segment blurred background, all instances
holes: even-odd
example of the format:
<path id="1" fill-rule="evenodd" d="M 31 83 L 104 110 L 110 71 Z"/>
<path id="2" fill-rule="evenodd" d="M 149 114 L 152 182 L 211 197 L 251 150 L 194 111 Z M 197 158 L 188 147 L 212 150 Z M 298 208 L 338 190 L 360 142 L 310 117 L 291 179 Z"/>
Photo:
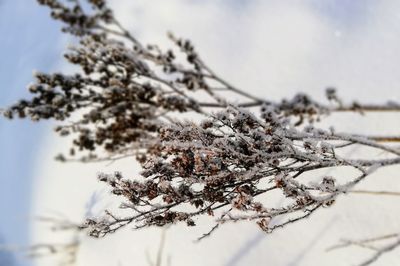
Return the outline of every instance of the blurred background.
<path id="1" fill-rule="evenodd" d="M 58 24 L 52 22 L 46 10 L 39 7 L 36 1 L 24 0 L 0 0 L 0 34 L 1 38 L 0 45 L 0 107 L 7 106 L 23 97 L 28 97 L 27 85 L 32 81 L 32 71 L 37 70 L 50 71 L 56 67 L 61 57 L 60 56 L 64 48 L 61 44 Z M 43 137 L 45 132 L 46 124 L 35 124 L 29 121 L 6 121 L 0 118 L 0 243 L 25 246 L 30 242 L 30 228 L 32 221 L 32 192 L 35 179 L 33 171 L 34 165 L 40 161 L 37 151 L 41 149 L 46 143 Z M 0 265 L 29 265 L 27 260 L 21 261 L 10 254 L 0 252 Z"/>
<path id="2" fill-rule="evenodd" d="M 329 0 L 324 1 L 234 0 L 108 0 L 120 19 L 144 43 L 158 43 L 165 47 L 171 46 L 164 34 L 169 30 L 180 36 L 191 39 L 206 62 L 224 77 L 236 85 L 267 99 L 278 100 L 285 97 L 290 98 L 298 92 L 305 92 L 318 99 L 324 98 L 325 88 L 334 86 L 344 99 L 372 103 L 400 100 L 400 2 L 396 0 L 375 1 Z M 134 232 L 129 229 L 101 240 L 95 240 L 82 236 L 54 233 L 34 219 L 39 216 L 53 216 L 79 223 L 85 216 L 98 214 L 110 204 L 107 200 L 107 190 L 95 179 L 99 171 L 111 172 L 118 170 L 130 177 L 138 171 L 137 163 L 129 159 L 112 164 L 96 164 L 84 165 L 76 163 L 63 164 L 53 161 L 54 156 L 67 148 L 68 142 L 59 139 L 52 132 L 53 123 L 33 123 L 29 121 L 6 121 L 0 118 L 0 244 L 22 246 L 39 243 L 68 243 L 79 238 L 80 243 L 76 265 L 150 265 L 148 260 L 156 256 L 163 231 L 152 229 Z M 192 242 L 209 228 L 208 223 L 192 229 L 177 225 L 165 231 L 165 260 L 162 265 L 286 265 L 353 265 L 369 254 L 365 250 L 353 249 L 327 253 L 324 249 L 338 242 L 341 237 L 362 238 L 400 231 L 398 223 L 400 212 L 398 198 L 373 198 L 361 195 L 342 197 L 331 209 L 321 211 L 308 220 L 266 236 L 252 224 L 232 224 L 224 226 L 211 237 L 198 244 Z M 39 6 L 34 0 L 0 0 L 0 106 L 6 106 L 28 95 L 26 86 L 32 79 L 32 70 L 52 72 L 69 69 L 62 59 L 62 53 L 71 40 L 59 32 L 60 25 L 49 18 L 48 10 Z M 335 116 L 330 119 L 340 131 L 400 133 L 400 120 L 397 114 L 378 115 L 373 113 L 367 117 L 352 115 L 345 118 Z M 400 190 L 398 179 L 399 168 L 393 167 L 377 172 L 360 187 L 378 190 Z M 58 257 L 31 262 L 23 257 L 0 251 L 0 265 L 57 265 Z M 378 261 L 377 265 L 398 265 L 400 254 L 395 252 Z"/>

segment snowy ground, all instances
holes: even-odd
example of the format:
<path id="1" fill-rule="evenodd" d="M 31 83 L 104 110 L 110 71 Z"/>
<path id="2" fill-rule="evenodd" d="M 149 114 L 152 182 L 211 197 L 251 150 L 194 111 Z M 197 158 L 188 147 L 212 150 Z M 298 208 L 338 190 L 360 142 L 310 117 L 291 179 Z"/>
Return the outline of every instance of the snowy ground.
<path id="1" fill-rule="evenodd" d="M 171 30 L 177 35 L 192 39 L 205 60 L 218 72 L 236 85 L 268 99 L 276 100 L 292 96 L 300 90 L 321 99 L 327 86 L 336 86 L 341 95 L 368 102 L 400 101 L 399 77 L 400 57 L 400 3 L 396 1 L 283 1 L 223 1 L 134 0 L 111 1 L 124 24 L 129 26 L 142 41 L 166 45 L 165 31 Z M 253 224 L 226 224 L 212 236 L 197 244 L 192 241 L 208 229 L 207 223 L 195 229 L 175 225 L 166 231 L 165 255 L 170 257 L 171 266 L 187 265 L 234 266 L 245 265 L 354 265 L 370 253 L 358 248 L 327 252 L 326 248 L 337 243 L 340 238 L 365 238 L 399 231 L 400 209 L 396 198 L 359 195 L 349 195 L 339 199 L 333 207 L 319 211 L 312 218 L 266 236 Z M 91 208 L 92 213 L 98 211 L 106 204 L 104 188 L 95 178 L 99 171 L 111 172 L 118 170 L 131 176 L 138 171 L 135 161 L 126 160 L 110 164 L 61 164 L 51 160 L 59 152 L 65 150 L 66 143 L 50 133 L 42 147 L 36 168 L 36 182 L 33 201 L 35 213 L 39 215 L 59 214 L 79 222 L 87 212 L 89 199 L 100 199 Z M 148 265 L 146 253 L 155 258 L 161 236 L 159 228 L 135 232 L 127 230 L 100 240 L 84 238 L 79 254 L 77 265 L 116 265 Z M 338 130 L 368 131 L 373 133 L 383 129 L 392 134 L 399 133 L 400 121 L 397 115 L 387 115 L 383 118 L 375 114 L 366 118 L 356 115 L 349 118 L 335 116 L 329 121 L 340 121 L 337 125 Z M 378 171 L 359 187 L 377 190 L 400 190 L 398 179 L 399 166 Z M 63 241 L 69 237 L 62 236 L 58 239 L 35 225 L 33 232 L 33 241 Z M 400 253 L 390 253 L 375 265 L 397 265 L 400 260 Z M 38 265 L 54 265 L 53 261 L 39 261 Z"/>

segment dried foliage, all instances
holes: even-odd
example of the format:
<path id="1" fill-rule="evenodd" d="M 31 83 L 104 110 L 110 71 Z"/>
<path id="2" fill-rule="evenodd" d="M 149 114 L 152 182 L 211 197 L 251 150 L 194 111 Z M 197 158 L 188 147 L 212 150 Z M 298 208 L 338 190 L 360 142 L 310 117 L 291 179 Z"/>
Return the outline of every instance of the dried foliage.
<path id="1" fill-rule="evenodd" d="M 35 121 L 49 119 L 60 121 L 73 120 L 55 127 L 60 136 L 74 135 L 69 156 L 63 155 L 57 156 L 60 161 L 76 160 L 87 161 L 112 160 L 133 156 L 141 163 L 143 170 L 138 178 L 124 177 L 119 173 L 100 174 L 98 178 L 110 187 L 112 193 L 120 198 L 124 217 L 107 211 L 105 216 L 88 219 L 84 226 L 92 236 L 101 237 L 129 224 L 137 228 L 166 225 L 181 222 L 194 227 L 200 216 L 210 216 L 217 223 L 206 236 L 224 222 L 237 221 L 255 221 L 263 231 L 270 233 L 276 229 L 306 218 L 321 208 L 331 206 L 339 195 L 346 193 L 378 168 L 400 164 L 400 150 L 387 143 L 400 141 L 399 136 L 366 136 L 321 129 L 315 123 L 335 112 L 400 112 L 400 105 L 396 103 L 377 105 L 343 102 L 332 87 L 326 90 L 327 103 L 318 103 L 303 93 L 278 103 L 259 98 L 229 84 L 204 63 L 191 42 L 168 34 L 174 48 L 165 51 L 156 45 L 143 45 L 120 24 L 103 0 L 87 0 L 91 8 L 83 7 L 77 0 L 66 3 L 55 0 L 39 0 L 40 4 L 50 7 L 52 18 L 64 22 L 63 31 L 74 35 L 79 42 L 64 55 L 70 63 L 79 66 L 82 71 L 73 75 L 36 73 L 36 82 L 28 87 L 34 95 L 32 99 L 20 101 L 3 112 L 5 117 L 29 117 Z M 302 176 L 324 168 L 352 168 L 356 174 L 341 181 L 332 176 L 314 176 L 315 183 L 302 181 Z M 344 156 L 342 150 L 350 146 L 362 146 L 386 152 L 381 158 L 357 159 Z M 269 206 L 265 199 L 272 193 L 285 196 L 286 200 L 283 206 Z M 181 114 L 196 114 L 201 118 L 196 121 L 183 120 Z M 270 225 L 272 219 L 285 216 L 281 223 Z M 223 96 L 228 92 L 235 96 L 231 99 Z"/>
<path id="2" fill-rule="evenodd" d="M 83 229 L 81 225 L 72 222 L 63 218 L 62 219 L 55 217 L 40 217 L 36 220 L 51 227 L 49 229 L 53 234 L 69 232 L 72 237 L 71 241 L 65 242 L 53 243 L 37 243 L 37 244 L 25 247 L 5 245 L 0 245 L 0 251 L 5 251 L 20 254 L 31 259 L 40 259 L 44 257 L 48 258 L 53 256 L 56 257 L 57 265 L 62 266 L 72 266 L 76 265 L 82 237 L 81 231 Z"/>
<path id="3" fill-rule="evenodd" d="M 335 246 L 329 248 L 328 251 L 332 250 L 337 249 L 353 246 L 359 247 L 373 252 L 371 256 L 358 266 L 366 266 L 371 264 L 377 261 L 384 254 L 392 251 L 400 246 L 400 235 L 397 233 L 393 233 L 389 234 L 367 239 L 357 240 L 344 240 L 346 239 L 341 240 L 342 243 Z"/>

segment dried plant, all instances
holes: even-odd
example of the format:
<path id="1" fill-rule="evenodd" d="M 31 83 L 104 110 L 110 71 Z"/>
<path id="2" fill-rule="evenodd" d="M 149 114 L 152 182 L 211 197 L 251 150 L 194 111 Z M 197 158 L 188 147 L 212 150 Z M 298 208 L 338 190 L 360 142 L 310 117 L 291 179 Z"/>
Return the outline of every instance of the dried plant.
<path id="1" fill-rule="evenodd" d="M 336 245 L 329 248 L 328 251 L 336 249 L 343 248 L 351 246 L 355 246 L 363 248 L 371 251 L 374 253 L 370 257 L 360 264 L 360 266 L 366 266 L 371 264 L 378 260 L 382 255 L 395 249 L 400 246 L 400 236 L 397 232 L 392 234 L 384 235 L 372 238 L 364 239 L 356 241 L 357 240 L 344 240 L 346 239 L 341 240 L 341 244 Z M 382 241 L 384 244 L 383 246 Z M 381 245 L 378 244 L 381 243 Z"/>
<path id="2" fill-rule="evenodd" d="M 54 217 L 40 217 L 36 219 L 43 224 L 51 225 L 49 229 L 54 233 L 61 232 L 70 232 L 72 237 L 71 241 L 55 243 L 54 242 L 48 243 L 39 243 L 29 246 L 22 246 L 0 245 L 0 251 L 5 251 L 23 255 L 24 256 L 33 259 L 40 259 L 44 257 L 48 258 L 51 256 L 55 256 L 59 266 L 74 266 L 77 262 L 78 253 L 80 248 L 82 235 L 82 227 L 78 224 L 72 222 L 68 220 Z"/>
<path id="3" fill-rule="evenodd" d="M 70 63 L 79 66 L 81 71 L 75 75 L 37 73 L 35 83 L 28 87 L 34 98 L 20 101 L 3 112 L 5 117 L 29 117 L 34 121 L 52 119 L 62 122 L 55 130 L 62 136 L 72 135 L 74 138 L 69 155 L 58 155 L 60 161 L 78 160 L 85 162 L 117 159 L 134 156 L 143 168 L 141 175 L 134 178 L 123 176 L 118 172 L 112 174 L 100 173 L 98 179 L 110 186 L 111 193 L 120 197 L 122 213 L 107 211 L 105 216 L 88 219 L 83 225 L 93 237 L 102 237 L 130 224 L 134 227 L 163 226 L 180 222 L 194 227 L 202 215 L 216 221 L 215 226 L 201 238 L 206 237 L 225 222 L 252 221 L 267 233 L 308 217 L 320 208 L 332 206 L 337 197 L 348 192 L 379 168 L 400 164 L 400 150 L 392 144 L 400 141 L 400 136 L 373 136 L 336 132 L 333 128 L 325 129 L 319 127 L 317 123 L 334 113 L 400 112 L 400 104 L 391 102 L 380 104 L 347 103 L 338 97 L 334 88 L 326 90 L 327 103 L 317 102 L 305 94 L 298 94 L 291 99 L 276 103 L 258 97 L 227 82 L 206 65 L 190 41 L 167 34 L 175 48 L 166 51 L 156 45 L 144 45 L 122 26 L 103 0 L 87 0 L 90 7 L 81 5 L 78 1 L 38 0 L 39 3 L 50 8 L 52 17 L 64 23 L 63 31 L 74 35 L 80 43 L 68 49 L 65 57 Z M 361 146 L 385 152 L 381 156 L 363 160 L 346 156 L 343 150 L 355 146 Z M 345 178 L 322 175 L 315 171 L 324 168 L 347 169 Z M 286 199 L 281 207 L 269 206 L 266 198 L 283 195 Z M 311 174 L 316 181 L 312 183 L 302 179 L 305 174 Z M 270 225 L 270 221 L 278 217 L 284 217 L 279 224 Z M 188 121 L 182 118 L 196 113 L 197 120 Z"/>

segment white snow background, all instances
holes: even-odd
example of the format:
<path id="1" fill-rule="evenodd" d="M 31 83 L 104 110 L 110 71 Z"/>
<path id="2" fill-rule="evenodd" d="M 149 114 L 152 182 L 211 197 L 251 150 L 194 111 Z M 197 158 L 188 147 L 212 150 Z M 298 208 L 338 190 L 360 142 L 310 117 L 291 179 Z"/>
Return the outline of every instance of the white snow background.
<path id="1" fill-rule="evenodd" d="M 325 1 L 311 0 L 300 1 L 260 0 L 247 1 L 235 0 L 115 0 L 110 2 L 119 18 L 144 43 L 157 43 L 167 48 L 171 45 L 165 36 L 169 29 L 177 35 L 191 39 L 206 62 L 233 84 L 266 99 L 279 100 L 284 97 L 290 98 L 297 92 L 304 92 L 323 100 L 325 87 L 334 86 L 345 99 L 377 103 L 400 100 L 400 2 L 396 0 L 371 1 L 329 0 Z M 342 238 L 353 238 L 358 239 L 400 231 L 399 219 L 400 215 L 399 198 L 393 197 L 358 195 L 351 194 L 340 198 L 334 206 L 317 212 L 310 218 L 267 236 L 251 223 L 226 224 L 208 238 L 199 243 L 192 243 L 196 238 L 208 230 L 210 223 L 193 228 L 177 224 L 166 231 L 165 255 L 164 266 L 169 256 L 170 266 L 194 266 L 207 265 L 211 266 L 270 265 L 276 266 L 355 265 L 372 253 L 363 249 L 355 248 L 326 252 L 326 248 L 335 244 Z M 130 159 L 110 164 L 105 163 L 97 164 L 60 163 L 53 161 L 54 155 L 67 148 L 68 142 L 61 141 L 55 134 L 49 132 L 36 160 L 33 199 L 33 210 L 36 215 L 52 215 L 57 213 L 77 222 L 81 221 L 89 209 L 92 214 L 99 214 L 107 204 L 107 188 L 97 181 L 96 174 L 101 171 L 109 172 L 120 171 L 126 176 L 134 177 L 139 170 L 137 163 Z M 132 232 L 129 228 L 100 240 L 84 237 L 79 253 L 77 265 L 115 266 L 148 265 L 146 254 L 154 258 L 157 252 L 161 234 L 161 229 L 147 229 Z M 340 131 L 400 133 L 400 119 L 398 114 L 387 114 L 383 116 L 372 114 L 366 117 L 351 115 L 346 117 L 335 115 L 329 119 Z M 399 167 L 391 167 L 379 171 L 357 187 L 364 189 L 400 191 Z M 57 236 L 35 223 L 32 229 L 32 242 L 59 242 L 68 240 L 69 236 Z M 400 252 L 395 251 L 383 257 L 374 265 L 400 265 Z M 53 260 L 38 261 L 37 265 L 55 265 Z"/>

